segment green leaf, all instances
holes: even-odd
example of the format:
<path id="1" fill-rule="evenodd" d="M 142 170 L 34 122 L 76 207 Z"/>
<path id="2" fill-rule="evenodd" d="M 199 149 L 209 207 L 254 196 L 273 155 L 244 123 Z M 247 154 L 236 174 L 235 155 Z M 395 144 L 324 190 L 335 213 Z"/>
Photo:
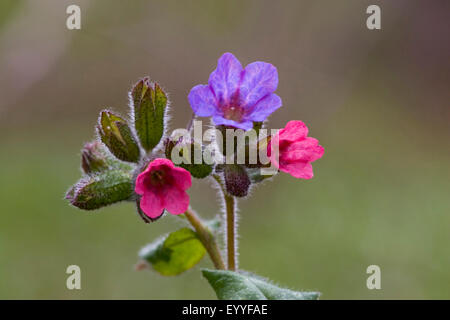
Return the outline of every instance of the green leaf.
<path id="1" fill-rule="evenodd" d="M 167 276 L 177 275 L 191 268 L 199 262 L 204 256 L 206 251 L 195 232 L 189 228 L 183 228 L 179 230 L 159 239 L 143 248 L 139 253 L 139 257 L 151 264 L 154 269 L 162 275 Z"/>
<path id="2" fill-rule="evenodd" d="M 96 175 L 92 175 L 84 177 L 71 188 L 69 190 L 66 195 L 66 199 L 70 201 L 72 205 L 84 210 L 92 210 L 100 208 L 120 201 L 127 200 L 133 195 L 133 184 L 131 174 L 120 170 L 114 169 L 102 172 Z"/>
<path id="3" fill-rule="evenodd" d="M 265 279 L 251 274 L 241 273 L 225 270 L 218 270 L 202 269 L 203 276 L 206 278 L 215 291 L 219 300 L 317 300 L 321 294 L 317 292 L 300 292 L 278 287 Z"/>
<path id="4" fill-rule="evenodd" d="M 101 140 L 108 148 L 114 156 L 121 160 L 129 162 L 138 162 L 140 157 L 140 151 L 136 141 L 126 121 L 117 115 L 108 110 L 103 110 L 100 114 L 97 130 Z"/>
<path id="5" fill-rule="evenodd" d="M 160 141 L 163 136 L 165 125 L 164 120 L 168 102 L 167 96 L 157 83 L 151 84 L 148 78 L 145 78 L 136 83 L 131 92 L 131 99 L 133 103 L 132 107 L 132 111 L 134 115 L 134 125 L 141 144 L 147 152 L 151 151 Z"/>

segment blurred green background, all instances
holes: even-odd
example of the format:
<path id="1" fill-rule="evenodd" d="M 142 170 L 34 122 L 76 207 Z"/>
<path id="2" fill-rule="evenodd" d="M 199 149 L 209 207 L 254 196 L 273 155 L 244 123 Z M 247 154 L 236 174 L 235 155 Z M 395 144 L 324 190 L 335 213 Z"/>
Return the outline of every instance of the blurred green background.
<path id="1" fill-rule="evenodd" d="M 126 114 L 127 91 L 138 78 L 148 75 L 169 91 L 172 104 L 171 129 L 184 127 L 191 114 L 186 95 L 195 84 L 205 83 L 222 52 L 232 52 L 245 64 L 258 60 L 270 62 L 278 68 L 280 81 L 278 92 L 285 104 L 270 119 L 270 127 L 281 128 L 290 119 L 303 120 L 325 148 L 325 156 L 314 164 L 315 178 L 303 182 L 283 174 L 255 189 L 251 197 L 241 201 L 240 236 L 240 266 L 294 289 L 320 290 L 324 299 L 450 299 L 450 128 L 450 44 L 449 40 L 450 1 L 323 1 L 46 1 L 2 1 L 0 9 L 0 299 L 203 299 L 216 298 L 197 268 L 176 277 L 162 277 L 151 271 L 134 272 L 138 248 L 180 224 L 170 216 L 148 226 L 135 215 L 133 204 L 125 203 L 93 212 L 84 212 L 69 206 L 63 198 L 66 189 L 79 178 L 79 148 L 93 137 L 97 113 L 105 106 Z M 196 181 L 190 192 L 193 206 L 205 217 L 212 217 L 220 207 L 209 181 Z M 368 4 L 380 4 L 382 11 L 382 30 L 372 32 L 365 27 Z M 66 267 L 72 264 L 80 265 L 82 273 L 82 290 L 66 290 Z M 70 4 L 81 5 L 82 30 L 66 30 L 66 8 Z M 382 274 L 381 290 L 368 290 L 366 268 L 372 264 L 380 265 Z M 201 266 L 212 266 L 207 258 Z"/>

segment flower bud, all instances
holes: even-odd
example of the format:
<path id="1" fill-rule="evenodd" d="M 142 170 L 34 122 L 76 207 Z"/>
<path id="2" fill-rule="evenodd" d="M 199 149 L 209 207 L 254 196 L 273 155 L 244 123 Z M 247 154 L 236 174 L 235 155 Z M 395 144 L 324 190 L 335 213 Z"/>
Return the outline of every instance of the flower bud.
<path id="1" fill-rule="evenodd" d="M 139 139 L 144 149 L 148 152 L 158 145 L 164 135 L 165 127 L 165 114 L 167 109 L 168 103 L 167 95 L 165 93 L 157 83 L 152 84 L 147 77 L 137 82 L 130 93 L 131 108 L 134 116 L 134 125 Z"/>
<path id="2" fill-rule="evenodd" d="M 84 210 L 93 210 L 121 201 L 130 199 L 133 195 L 133 182 L 130 174 L 119 170 L 108 170 L 96 175 L 87 176 L 79 180 L 74 186 L 70 188 L 66 194 L 66 199 L 69 200 L 72 205 Z"/>
<path id="3" fill-rule="evenodd" d="M 139 147 L 126 121 L 120 117 L 107 110 L 103 110 L 100 115 L 97 130 L 101 140 L 109 149 L 114 156 L 121 160 L 129 162 L 139 162 L 140 152 Z"/>
<path id="4" fill-rule="evenodd" d="M 171 139 L 167 139 L 164 144 L 165 144 L 165 152 L 166 158 L 170 159 L 174 164 L 189 171 L 193 177 L 201 179 L 206 177 L 211 174 L 213 169 L 213 165 L 205 162 L 203 158 L 203 150 L 202 146 L 198 143 L 192 142 L 186 142 L 181 139 L 179 141 L 175 141 Z M 198 162 L 196 158 L 196 153 L 201 156 Z M 181 164 L 178 160 L 182 160 Z"/>
<path id="5" fill-rule="evenodd" d="M 94 141 L 85 144 L 81 152 L 81 166 L 84 173 L 89 174 L 94 172 L 98 172 L 108 168 L 108 166 L 105 153 L 102 150 L 102 144 L 98 141 Z"/>
<path id="6" fill-rule="evenodd" d="M 224 177 L 226 190 L 230 195 L 238 197 L 245 197 L 248 193 L 249 188 L 251 184 L 250 179 L 244 167 L 240 165 L 234 164 L 227 164 L 224 168 Z"/>

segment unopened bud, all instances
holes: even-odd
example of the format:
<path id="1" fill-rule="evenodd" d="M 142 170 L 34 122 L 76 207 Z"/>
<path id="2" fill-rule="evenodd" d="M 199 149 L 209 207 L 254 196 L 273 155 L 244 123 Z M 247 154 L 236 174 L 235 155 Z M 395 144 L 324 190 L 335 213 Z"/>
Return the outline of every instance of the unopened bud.
<path id="1" fill-rule="evenodd" d="M 190 141 L 185 141 L 182 139 L 175 141 L 172 139 L 167 139 L 164 144 L 165 144 L 165 153 L 167 158 L 171 160 L 174 164 L 183 168 L 190 172 L 193 177 L 198 178 L 204 178 L 210 175 L 213 169 L 213 165 L 205 162 L 203 158 L 203 150 L 202 146 L 198 143 Z M 200 156 L 196 160 L 196 154 Z"/>
<path id="2" fill-rule="evenodd" d="M 130 94 L 130 99 L 132 103 L 131 109 L 134 115 L 134 125 L 139 139 L 144 149 L 148 152 L 158 145 L 162 138 L 165 130 L 165 115 L 168 103 L 167 95 L 157 83 L 151 83 L 148 78 L 144 78 L 135 84 Z"/>
<path id="3" fill-rule="evenodd" d="M 140 152 L 139 147 L 126 121 L 120 117 L 107 110 L 105 110 L 100 113 L 99 122 L 97 129 L 101 140 L 108 148 L 114 156 L 121 160 L 131 162 L 139 162 Z"/>
<path id="4" fill-rule="evenodd" d="M 81 166 L 84 173 L 89 174 L 94 172 L 98 172 L 108 168 L 108 165 L 106 161 L 106 154 L 102 151 L 103 145 L 98 141 L 94 141 L 85 144 L 81 152 Z"/>
<path id="5" fill-rule="evenodd" d="M 245 197 L 248 193 L 249 188 L 251 184 L 250 179 L 244 167 L 240 165 L 234 164 L 226 164 L 224 170 L 224 174 L 225 184 L 226 190 L 230 195 L 238 197 Z"/>
<path id="6" fill-rule="evenodd" d="M 84 210 L 93 210 L 121 201 L 130 199 L 133 195 L 133 185 L 131 175 L 120 170 L 108 170 L 96 175 L 87 176 L 78 181 L 66 194 L 66 199 L 69 200 L 72 205 Z"/>

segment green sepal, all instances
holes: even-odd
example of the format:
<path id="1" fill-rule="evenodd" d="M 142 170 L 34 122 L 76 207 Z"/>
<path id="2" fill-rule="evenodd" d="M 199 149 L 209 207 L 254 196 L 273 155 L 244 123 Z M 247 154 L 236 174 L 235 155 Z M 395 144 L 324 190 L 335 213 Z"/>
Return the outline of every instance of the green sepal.
<path id="1" fill-rule="evenodd" d="M 92 141 L 94 142 L 89 142 L 84 145 L 81 151 L 81 167 L 84 173 L 89 174 L 95 172 L 103 171 L 108 168 L 106 160 L 106 154 L 102 150 L 102 144 L 98 141 Z"/>
<path id="2" fill-rule="evenodd" d="M 259 133 L 259 130 L 263 128 L 264 126 L 264 122 L 253 122 L 253 129 Z"/>
<path id="3" fill-rule="evenodd" d="M 121 201 L 130 199 L 133 195 L 133 181 L 130 173 L 115 169 L 100 172 L 99 174 L 86 176 L 79 180 L 66 194 L 66 199 L 68 199 L 72 205 L 84 210 L 94 210 Z"/>
<path id="4" fill-rule="evenodd" d="M 167 140 L 165 144 L 165 151 L 166 157 L 172 161 L 176 165 L 183 168 L 191 173 L 194 178 L 198 178 L 200 179 L 208 177 L 212 173 L 213 169 L 213 165 L 205 163 L 203 160 L 203 155 L 201 159 L 202 163 L 195 163 L 195 151 L 199 154 L 203 154 L 203 149 L 201 145 L 197 143 L 187 142 L 189 143 L 179 142 L 175 142 L 171 140 Z M 178 158 L 182 158 L 186 160 L 181 163 L 179 163 L 172 158 L 172 153 L 178 151 Z"/>
<path id="5" fill-rule="evenodd" d="M 166 94 L 157 83 L 151 83 L 148 78 L 144 78 L 135 84 L 130 94 L 132 103 L 131 107 L 134 117 L 134 124 L 136 132 L 143 148 L 148 152 L 152 150 L 161 140 L 164 134 L 165 128 L 165 116 L 168 104 L 168 99 Z"/>
<path id="6" fill-rule="evenodd" d="M 124 171 L 130 171 L 134 169 L 134 165 L 133 164 L 120 161 L 114 157 L 111 156 L 107 151 L 104 144 L 97 140 L 95 140 L 85 144 L 81 151 L 81 166 L 83 173 L 88 174 L 94 174 L 111 169 L 120 169 Z"/>
<path id="7" fill-rule="evenodd" d="M 279 287 L 273 284 L 266 279 L 249 273 L 228 271 L 229 270 L 218 270 L 202 269 L 202 274 L 208 281 L 216 293 L 218 299 L 223 300 L 316 300 L 320 297 L 320 292 L 301 292 Z"/>
<path id="8" fill-rule="evenodd" d="M 250 179 L 252 184 L 260 183 L 261 182 L 276 175 L 277 174 L 271 175 L 262 175 L 261 172 L 262 168 L 247 168 L 247 173 Z"/>
<path id="9" fill-rule="evenodd" d="M 127 121 L 108 110 L 104 110 L 100 113 L 99 122 L 97 127 L 97 131 L 101 140 L 108 148 L 114 156 L 121 160 L 129 162 L 138 162 L 140 157 L 140 149 L 127 123 Z"/>
<path id="10" fill-rule="evenodd" d="M 155 271 L 165 276 L 172 276 L 177 275 L 193 267 L 202 259 L 206 252 L 206 250 L 195 232 L 189 228 L 182 228 L 163 237 L 158 239 L 144 247 L 139 253 L 139 257 L 151 265 Z"/>

